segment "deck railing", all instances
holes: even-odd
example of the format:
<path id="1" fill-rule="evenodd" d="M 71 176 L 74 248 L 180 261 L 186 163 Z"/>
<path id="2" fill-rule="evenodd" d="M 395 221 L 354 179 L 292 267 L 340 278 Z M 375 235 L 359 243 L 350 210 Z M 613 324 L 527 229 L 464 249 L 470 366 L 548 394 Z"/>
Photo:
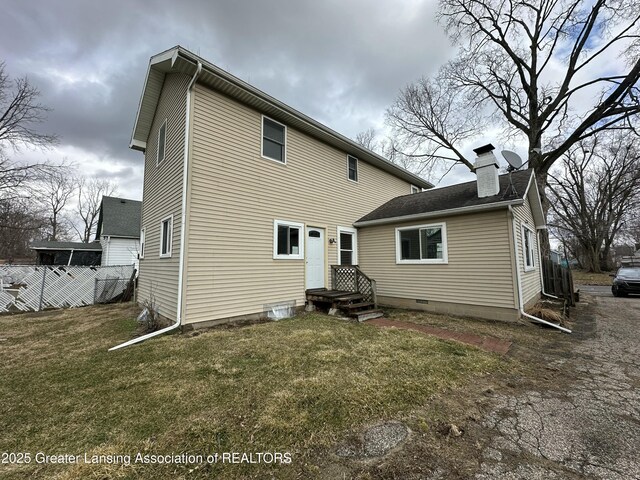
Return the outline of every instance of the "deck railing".
<path id="1" fill-rule="evenodd" d="M 340 290 L 354 292 L 362 294 L 365 301 L 374 303 L 377 307 L 376 281 L 370 278 L 356 265 L 331 265 L 332 288 L 335 290 Z"/>

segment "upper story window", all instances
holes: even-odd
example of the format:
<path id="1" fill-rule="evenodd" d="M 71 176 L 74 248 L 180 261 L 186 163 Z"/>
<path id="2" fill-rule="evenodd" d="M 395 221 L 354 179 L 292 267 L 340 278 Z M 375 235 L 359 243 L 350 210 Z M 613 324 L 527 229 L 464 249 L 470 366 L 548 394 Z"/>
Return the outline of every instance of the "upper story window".
<path id="1" fill-rule="evenodd" d="M 263 116 L 262 119 L 262 156 L 282 163 L 286 163 L 286 128 L 284 125 Z"/>
<path id="2" fill-rule="evenodd" d="M 523 246 L 524 254 L 525 271 L 529 271 L 535 269 L 534 250 L 534 237 L 533 232 L 528 226 L 524 225 L 522 227 Z"/>
<path id="3" fill-rule="evenodd" d="M 358 180 L 358 160 L 357 158 L 350 155 L 348 155 L 347 158 L 348 178 L 349 180 L 357 182 Z"/>
<path id="4" fill-rule="evenodd" d="M 171 257 L 172 241 L 172 230 L 173 216 L 171 215 L 161 221 L 160 236 L 160 257 Z"/>
<path id="5" fill-rule="evenodd" d="M 157 166 L 165 159 L 165 157 L 166 133 L 167 122 L 166 118 L 162 125 L 160 126 L 158 134 L 157 149 Z"/>
<path id="6" fill-rule="evenodd" d="M 414 185 L 411 185 L 410 189 L 410 193 L 412 194 L 419 193 L 421 192 L 420 188 Z"/>
<path id="7" fill-rule="evenodd" d="M 425 225 L 396 228 L 396 263 L 401 264 L 438 263 L 448 263 L 446 236 L 446 223 Z"/>
<path id="8" fill-rule="evenodd" d="M 273 259 L 304 259 L 303 247 L 304 237 L 303 232 L 305 226 L 301 223 L 278 220 L 274 220 L 274 246 Z"/>

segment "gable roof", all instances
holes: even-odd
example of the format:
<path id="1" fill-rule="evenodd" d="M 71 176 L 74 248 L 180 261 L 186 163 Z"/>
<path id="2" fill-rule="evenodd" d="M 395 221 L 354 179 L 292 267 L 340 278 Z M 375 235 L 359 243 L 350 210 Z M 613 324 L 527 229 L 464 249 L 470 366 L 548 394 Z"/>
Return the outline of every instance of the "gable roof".
<path id="1" fill-rule="evenodd" d="M 102 251 L 102 245 L 98 242 L 87 243 L 79 242 L 44 241 L 35 241 L 30 244 L 30 248 L 34 250 L 66 250 L 89 251 Z"/>
<path id="2" fill-rule="evenodd" d="M 532 169 L 513 172 L 510 179 L 509 174 L 499 175 L 499 194 L 489 197 L 479 198 L 477 194 L 477 181 L 472 181 L 445 187 L 428 190 L 424 192 L 400 196 L 389 201 L 358 220 L 353 224 L 358 227 L 363 226 L 411 220 L 415 219 L 469 213 L 474 211 L 500 208 L 523 203 L 525 196 L 530 195 L 530 201 L 535 200 L 538 191 Z M 544 225 L 541 207 L 538 213 L 538 205 L 534 205 L 532 201 L 532 208 L 537 225 Z M 537 203 L 541 202 L 538 197 Z"/>
<path id="3" fill-rule="evenodd" d="M 133 200 L 115 197 L 103 196 L 101 204 L 96 234 L 96 241 L 102 236 L 110 236 L 128 238 L 140 238 L 141 208 L 142 202 Z"/>
<path id="4" fill-rule="evenodd" d="M 197 70 L 199 63 L 203 66 L 197 82 L 220 92 L 273 118 L 306 134 L 343 151 L 411 183 L 422 188 L 433 188 L 431 183 L 393 163 L 381 156 L 365 148 L 348 138 L 298 111 L 182 47 L 177 46 L 151 57 L 142 94 L 139 104 L 131 140 L 130 148 L 144 152 L 166 73 L 178 72 L 193 76 Z"/>

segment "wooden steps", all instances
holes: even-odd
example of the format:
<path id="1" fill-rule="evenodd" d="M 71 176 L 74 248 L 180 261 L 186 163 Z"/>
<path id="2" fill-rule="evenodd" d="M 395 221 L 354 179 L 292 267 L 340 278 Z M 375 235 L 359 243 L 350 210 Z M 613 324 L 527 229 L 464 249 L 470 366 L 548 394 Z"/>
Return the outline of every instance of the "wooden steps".
<path id="1" fill-rule="evenodd" d="M 317 289 L 311 289 L 306 291 L 307 299 L 309 303 L 328 305 L 330 314 L 338 310 L 342 311 L 348 316 L 355 319 L 360 322 L 376 318 L 380 318 L 384 315 L 382 311 L 376 308 L 373 302 L 364 301 L 364 295 L 357 293 L 337 290 Z"/>

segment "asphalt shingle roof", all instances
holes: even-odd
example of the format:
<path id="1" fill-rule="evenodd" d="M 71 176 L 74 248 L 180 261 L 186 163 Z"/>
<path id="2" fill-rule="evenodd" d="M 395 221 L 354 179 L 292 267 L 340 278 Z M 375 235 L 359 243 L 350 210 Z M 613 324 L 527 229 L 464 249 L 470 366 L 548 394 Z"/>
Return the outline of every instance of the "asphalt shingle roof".
<path id="1" fill-rule="evenodd" d="M 132 238 L 139 238 L 140 234 L 141 210 L 142 202 L 138 201 L 115 197 L 103 196 L 97 229 L 96 240 L 103 236 L 110 236 Z"/>
<path id="2" fill-rule="evenodd" d="M 466 207 L 479 206 L 512 200 L 523 199 L 533 170 L 514 171 L 511 175 L 511 184 L 509 178 L 509 174 L 499 175 L 499 181 L 500 189 L 498 194 L 490 197 L 478 198 L 477 193 L 477 182 L 473 181 L 440 188 L 431 189 L 420 193 L 404 195 L 391 200 L 359 219 L 356 223 L 361 222 L 443 211 Z"/>
<path id="3" fill-rule="evenodd" d="M 36 241 L 31 243 L 30 247 L 33 249 L 45 249 L 70 250 L 97 251 L 101 251 L 103 246 L 98 242 L 87 243 L 79 242 L 72 242 L 50 241 Z"/>

